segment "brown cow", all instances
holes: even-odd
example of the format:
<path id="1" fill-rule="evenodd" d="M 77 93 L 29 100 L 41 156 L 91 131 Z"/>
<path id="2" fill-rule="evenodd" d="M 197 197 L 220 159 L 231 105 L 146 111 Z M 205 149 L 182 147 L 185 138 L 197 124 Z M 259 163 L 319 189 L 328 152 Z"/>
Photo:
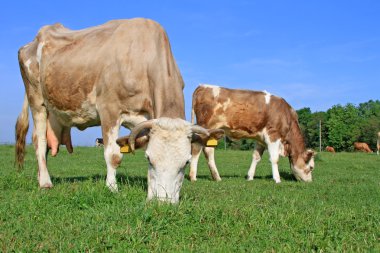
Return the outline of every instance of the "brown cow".
<path id="1" fill-rule="evenodd" d="M 328 152 L 335 153 L 335 149 L 333 147 L 329 146 L 327 146 L 325 150 Z"/>
<path id="2" fill-rule="evenodd" d="M 361 151 L 367 153 L 373 153 L 373 152 L 369 147 L 367 143 L 361 142 L 355 142 L 354 145 L 354 149 L 358 151 Z"/>
<path id="3" fill-rule="evenodd" d="M 234 139 L 249 138 L 257 140 L 256 146 L 253 155 L 252 163 L 248 172 L 248 180 L 253 180 L 257 163 L 259 162 L 266 147 L 269 152 L 272 165 L 273 178 L 277 184 L 281 181 L 278 169 L 279 156 L 288 156 L 293 173 L 298 180 L 307 181 L 312 181 L 312 177 L 311 173 L 314 167 L 314 151 L 305 149 L 305 143 L 299 127 L 297 114 L 284 99 L 272 95 L 267 92 L 262 92 L 246 90 L 234 90 L 211 85 L 201 85 L 194 91 L 193 98 L 193 109 L 192 122 L 196 116 L 198 125 L 209 128 L 221 128 L 229 138 Z M 214 180 L 221 180 L 214 160 L 214 148 L 206 147 L 203 149 L 206 156 L 210 170 Z M 193 145 L 193 157 L 190 168 L 190 180 L 196 181 L 197 165 L 202 147 L 198 145 Z"/>
<path id="4" fill-rule="evenodd" d="M 159 24 L 151 20 L 138 18 L 129 20 L 115 20 L 96 27 L 75 31 L 69 29 L 60 24 L 51 25 L 42 27 L 34 40 L 19 50 L 19 64 L 26 91 L 23 108 L 16 125 L 16 161 L 19 166 L 23 165 L 25 149 L 25 137 L 28 130 L 28 107 L 30 106 L 34 122 L 33 138 L 38 164 L 38 179 L 40 188 L 49 188 L 53 186 L 48 172 L 46 158 L 47 148 L 51 148 L 51 155 L 56 156 L 60 144 L 65 144 L 69 152 L 73 151 L 70 133 L 71 126 L 83 130 L 88 127 L 101 125 L 104 144 L 104 155 L 107 166 L 106 185 L 113 191 L 117 191 L 116 170 L 122 159 L 117 141 L 120 125 L 132 129 L 133 139 L 125 137 L 119 142 L 123 144 L 130 143 L 133 152 L 134 143 L 147 144 L 150 160 L 148 176 L 148 199 L 155 197 L 172 202 L 177 202 L 183 178 L 185 164 L 191 158 L 191 133 L 209 135 L 205 129 L 193 126 L 184 120 L 184 98 L 183 93 L 184 83 L 171 51 L 167 35 Z"/>
<path id="5" fill-rule="evenodd" d="M 378 132 L 377 135 L 377 155 L 379 155 L 380 149 L 380 132 Z"/>

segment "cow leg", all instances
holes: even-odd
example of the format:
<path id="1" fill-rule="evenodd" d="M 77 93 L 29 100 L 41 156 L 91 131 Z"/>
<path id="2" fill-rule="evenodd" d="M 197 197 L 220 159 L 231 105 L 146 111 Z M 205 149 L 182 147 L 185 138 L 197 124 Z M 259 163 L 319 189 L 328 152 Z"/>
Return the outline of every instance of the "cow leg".
<path id="1" fill-rule="evenodd" d="M 31 107 L 32 114 L 34 122 L 33 138 L 33 143 L 35 148 L 36 156 L 38 164 L 38 179 L 40 188 L 49 188 L 53 187 L 50 177 L 48 172 L 46 159 L 47 149 L 47 140 L 46 136 L 47 126 L 47 114 L 46 109 L 42 107 L 38 109 Z"/>
<path id="2" fill-rule="evenodd" d="M 111 127 L 102 126 L 102 131 L 104 146 L 104 155 L 107 167 L 107 171 L 106 184 L 109 189 L 113 192 L 117 192 L 118 190 L 116 178 L 116 169 L 120 164 L 122 159 L 122 155 L 120 152 L 120 148 L 115 141 L 117 140 L 120 126 L 120 124 L 117 124 Z"/>
<path id="3" fill-rule="evenodd" d="M 204 147 L 204 152 L 206 159 L 207 159 L 209 168 L 212 176 L 215 181 L 221 181 L 221 179 L 216 166 L 215 161 L 214 154 L 215 148 L 211 147 Z"/>
<path id="4" fill-rule="evenodd" d="M 276 183 L 280 183 L 281 182 L 278 168 L 278 164 L 280 153 L 280 144 L 281 144 L 280 140 L 278 140 L 274 142 L 267 143 L 268 149 L 269 155 L 270 153 L 270 159 L 272 166 L 272 176 Z"/>
<path id="5" fill-rule="evenodd" d="M 197 180 L 196 175 L 197 177 L 197 169 L 199 157 L 201 153 L 202 149 L 202 146 L 196 143 L 192 143 L 192 157 L 190 165 L 190 169 L 189 176 L 191 181 L 195 181 Z"/>
<path id="6" fill-rule="evenodd" d="M 265 147 L 257 143 L 256 144 L 253 153 L 252 158 L 252 162 L 247 174 L 247 180 L 249 181 L 253 180 L 255 173 L 256 167 L 259 162 L 261 159 L 263 153 L 265 149 Z"/>

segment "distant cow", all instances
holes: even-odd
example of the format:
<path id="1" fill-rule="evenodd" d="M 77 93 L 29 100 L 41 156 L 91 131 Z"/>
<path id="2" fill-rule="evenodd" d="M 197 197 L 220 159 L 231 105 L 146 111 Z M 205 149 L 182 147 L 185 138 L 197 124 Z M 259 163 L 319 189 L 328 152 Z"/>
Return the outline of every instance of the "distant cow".
<path id="1" fill-rule="evenodd" d="M 96 147 L 100 147 L 104 146 L 103 139 L 104 138 L 96 138 L 95 145 Z"/>
<path id="2" fill-rule="evenodd" d="M 367 143 L 361 142 L 355 142 L 354 145 L 354 149 L 360 151 L 368 153 L 373 153 L 373 152 L 369 147 Z"/>
<path id="3" fill-rule="evenodd" d="M 82 130 L 92 126 L 101 126 L 104 143 L 104 155 L 107 167 L 106 185 L 113 191 L 117 191 L 116 169 L 122 161 L 119 145 L 129 145 L 132 151 L 140 146 L 133 143 L 146 144 L 146 156 L 149 161 L 148 180 L 148 199 L 155 198 L 171 202 L 178 202 L 186 165 L 191 155 L 191 137 L 198 134 L 209 135 L 206 130 L 197 126 L 192 126 L 185 120 L 183 87 L 184 83 L 172 53 L 166 32 L 158 23 L 147 19 L 138 18 L 127 20 L 114 20 L 101 25 L 76 31 L 67 28 L 60 24 L 49 25 L 41 28 L 34 40 L 21 48 L 18 53 L 19 64 L 26 91 L 22 111 L 17 120 L 16 127 L 16 162 L 21 167 L 24 161 L 25 147 L 25 138 L 29 127 L 28 108 L 30 107 L 34 122 L 33 139 L 38 165 L 38 179 L 40 188 L 49 188 L 53 187 L 47 166 L 47 149 L 51 147 L 51 155 L 56 156 L 60 144 L 65 144 L 69 152 L 73 151 L 70 133 L 72 126 Z M 119 129 L 121 125 L 130 129 L 132 133 L 138 133 L 118 140 Z"/>
<path id="4" fill-rule="evenodd" d="M 325 150 L 328 152 L 335 153 L 335 149 L 333 147 L 329 146 L 327 146 Z"/>
<path id="5" fill-rule="evenodd" d="M 279 156 L 288 156 L 293 173 L 298 180 L 307 181 L 312 181 L 312 171 L 314 167 L 314 151 L 306 149 L 303 137 L 298 122 L 298 118 L 297 114 L 286 101 L 265 91 L 264 92 L 245 90 L 234 90 L 211 85 L 201 85 L 193 93 L 192 122 L 194 123 L 195 116 L 199 125 L 208 128 L 221 128 L 229 138 L 237 140 L 243 138 L 249 138 L 257 140 L 253 155 L 252 163 L 248 172 L 248 180 L 253 180 L 257 163 L 261 160 L 262 155 L 265 149 L 269 151 L 273 177 L 276 183 L 280 183 L 280 177 L 278 169 Z M 203 149 L 208 161 L 208 165 L 214 180 L 221 180 L 214 159 L 214 148 L 210 147 L 204 147 Z M 196 181 L 197 165 L 202 146 L 193 145 L 193 157 L 190 168 L 190 180 Z"/>
<path id="6" fill-rule="evenodd" d="M 380 149 L 380 132 L 378 132 L 377 137 L 377 155 L 379 155 Z"/>

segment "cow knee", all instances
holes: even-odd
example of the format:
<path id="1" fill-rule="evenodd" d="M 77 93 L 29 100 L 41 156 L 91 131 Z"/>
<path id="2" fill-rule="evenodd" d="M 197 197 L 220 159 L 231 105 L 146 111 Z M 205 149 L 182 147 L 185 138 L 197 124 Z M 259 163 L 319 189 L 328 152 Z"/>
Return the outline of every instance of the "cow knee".
<path id="1" fill-rule="evenodd" d="M 117 168 L 121 163 L 122 159 L 122 155 L 120 154 L 112 154 L 111 161 L 111 165 L 115 168 Z"/>

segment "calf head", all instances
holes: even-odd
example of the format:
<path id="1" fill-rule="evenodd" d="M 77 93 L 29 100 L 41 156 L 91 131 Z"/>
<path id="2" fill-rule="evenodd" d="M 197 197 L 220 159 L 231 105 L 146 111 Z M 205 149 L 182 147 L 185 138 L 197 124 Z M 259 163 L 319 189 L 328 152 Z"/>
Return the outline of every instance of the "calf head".
<path id="1" fill-rule="evenodd" d="M 179 193 L 184 179 L 185 169 L 191 158 L 191 143 L 193 139 L 202 136 L 209 136 L 209 132 L 205 129 L 199 126 L 193 125 L 186 121 L 181 119 L 161 118 L 146 121 L 141 123 L 131 130 L 131 135 L 119 138 L 116 142 L 121 146 L 128 144 L 132 152 L 137 148 L 146 146 L 145 155 L 149 163 L 148 174 L 148 200 L 155 198 L 159 200 L 175 203 L 179 202 Z"/>
<path id="2" fill-rule="evenodd" d="M 291 168 L 293 173 L 297 180 L 301 181 L 310 182 L 312 181 L 312 171 L 314 168 L 314 160 L 315 152 L 311 150 L 307 150 L 295 157 L 291 157 L 290 160 Z"/>

